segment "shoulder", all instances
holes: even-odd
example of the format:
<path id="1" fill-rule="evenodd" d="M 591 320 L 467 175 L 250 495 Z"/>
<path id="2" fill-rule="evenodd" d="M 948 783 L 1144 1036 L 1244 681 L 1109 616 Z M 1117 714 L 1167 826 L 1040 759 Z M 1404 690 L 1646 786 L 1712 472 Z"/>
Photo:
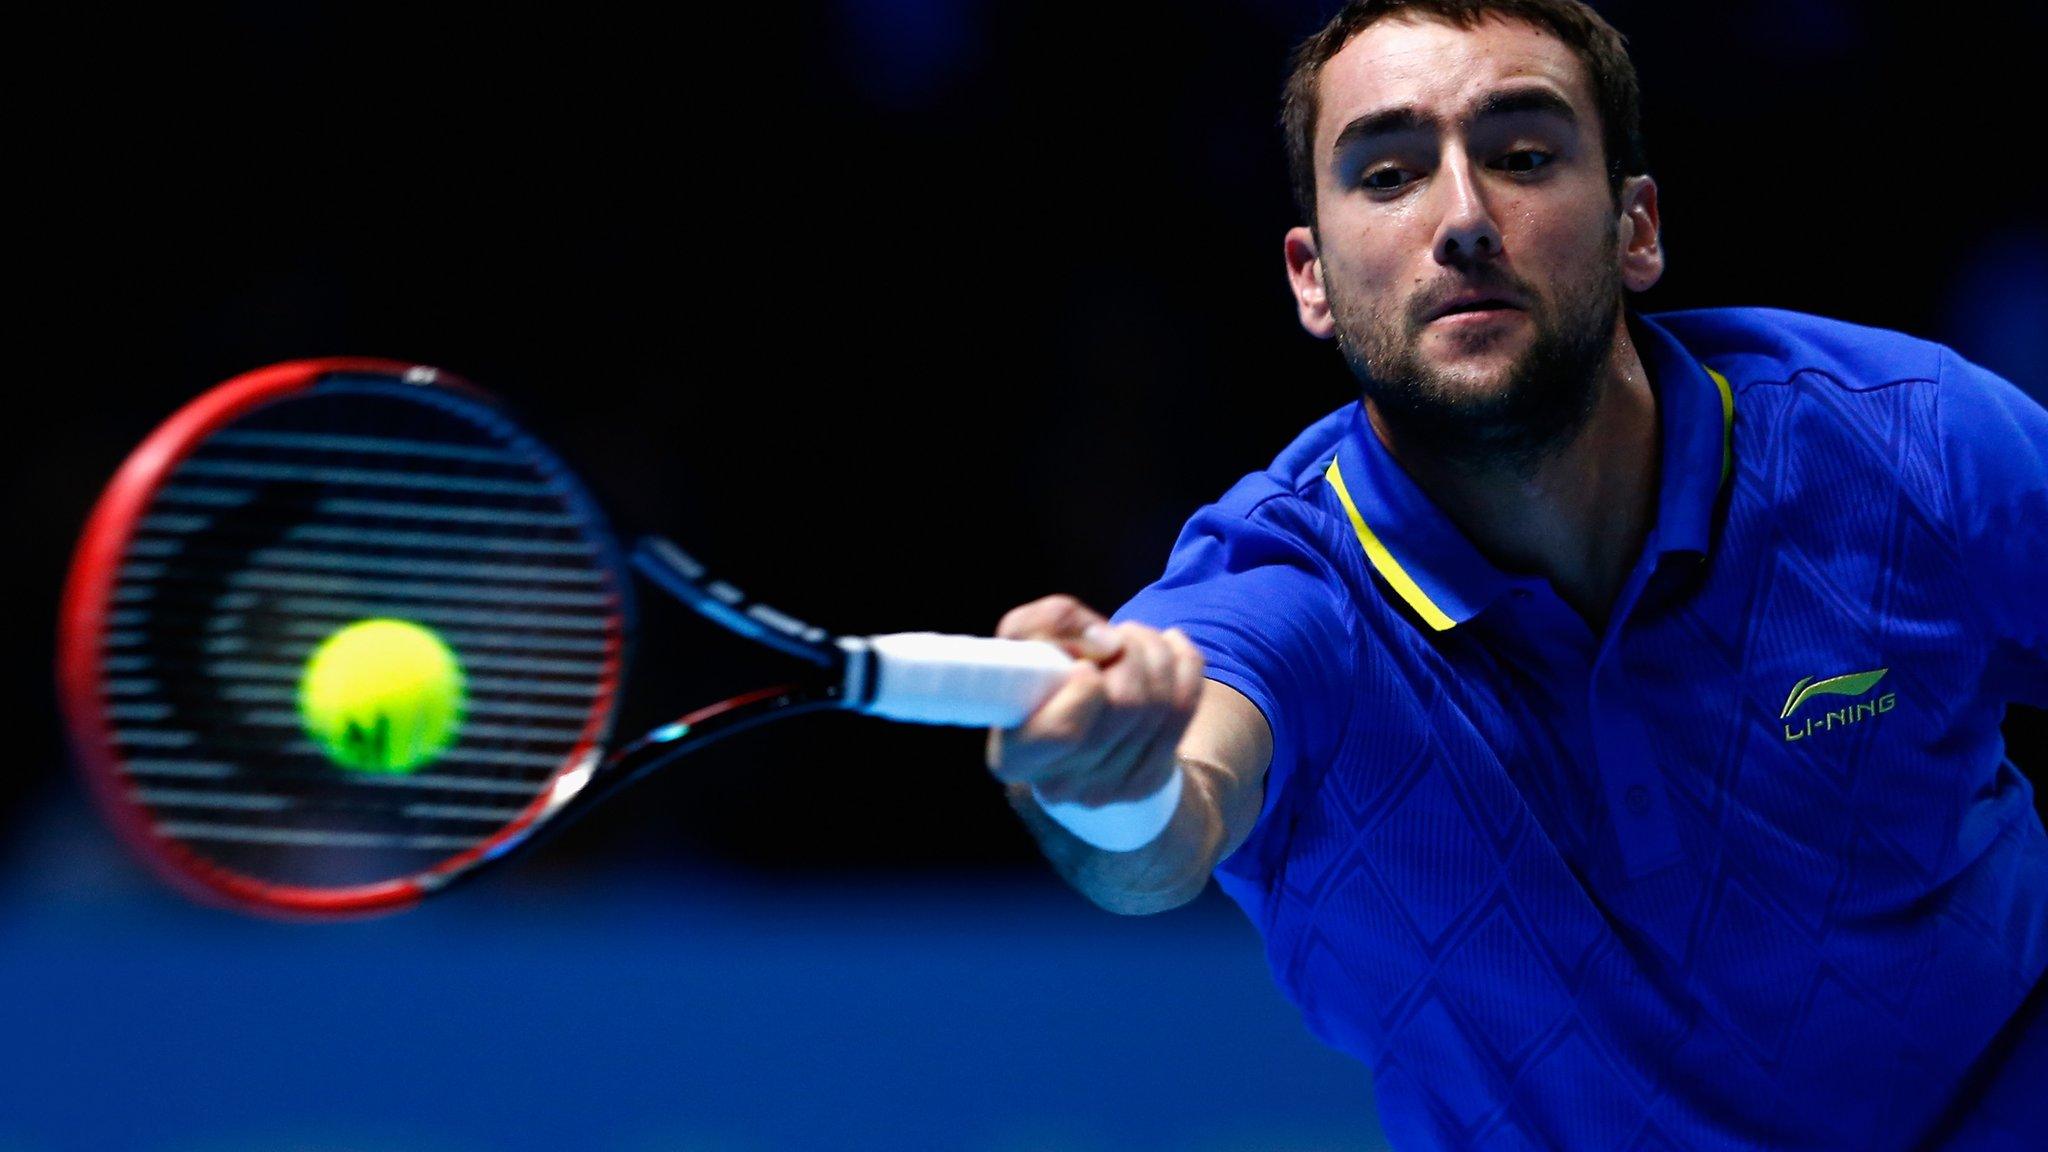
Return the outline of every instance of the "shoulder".
<path id="1" fill-rule="evenodd" d="M 1719 308 L 1651 314 L 1649 318 L 1665 328 L 1697 358 L 1726 377 L 1738 392 L 1754 386 L 1786 383 L 1803 374 L 1848 390 L 1868 390 L 1910 381 L 1937 381 L 1945 358 L 1954 356 L 1943 345 L 1900 332 L 1787 310 L 1766 308 Z"/>
<path id="2" fill-rule="evenodd" d="M 1945 372 L 1957 359 L 1941 344 L 1902 333 L 1779 309 L 1730 308 L 1667 313 L 1647 317 L 1664 328 L 1700 362 L 1726 379 L 1734 396 L 1736 469 L 1759 480 L 1755 491 L 1783 500 L 1809 500 L 1815 491 L 1845 485 L 1894 482 L 1929 510 L 1942 509 L 1940 391 Z"/>
<path id="3" fill-rule="evenodd" d="M 1968 538 L 1999 496 L 2021 493 L 2038 507 L 2038 492 L 2048 485 L 2048 412 L 2012 384 L 1940 343 L 1897 332 L 1776 309 L 1715 309 L 1650 315 L 1698 360 L 1726 377 L 1736 394 L 1737 467 L 1768 479 L 1755 488 L 1785 497 L 1843 483 L 1893 485 Z"/>
<path id="4" fill-rule="evenodd" d="M 1164 573 L 1124 609 L 1159 608 L 1163 597 L 1216 599 L 1216 611 L 1231 610 L 1260 616 L 1285 603 L 1292 612 L 1338 617 L 1349 594 L 1338 528 L 1348 531 L 1322 477 L 1351 421 L 1348 407 L 1329 413 L 1306 428 L 1265 468 L 1242 476 L 1215 500 L 1198 508 L 1182 526 L 1169 554 Z"/>
<path id="5" fill-rule="evenodd" d="M 1823 386 L 1838 394 L 1865 393 L 1913 384 L 1942 435 L 1968 429 L 1978 417 L 2002 416 L 2009 420 L 2013 411 L 2040 410 L 2015 386 L 1940 343 L 1896 331 L 1778 309 L 1726 308 L 1658 313 L 1647 317 L 1668 330 L 1692 355 L 1727 378 L 1736 392 L 1772 385 Z"/>
<path id="6" fill-rule="evenodd" d="M 1933 419 L 1942 470 L 1964 535 L 1996 536 L 2038 556 L 2048 524 L 2048 408 L 2006 379 L 1946 349 L 1935 394 Z"/>
<path id="7" fill-rule="evenodd" d="M 1266 468 L 1244 475 L 1212 503 L 1199 510 L 1187 526 L 1211 534 L 1283 540 L 1324 557 L 1331 553 L 1337 527 L 1324 475 L 1352 421 L 1355 402 L 1317 419 L 1293 439 Z"/>

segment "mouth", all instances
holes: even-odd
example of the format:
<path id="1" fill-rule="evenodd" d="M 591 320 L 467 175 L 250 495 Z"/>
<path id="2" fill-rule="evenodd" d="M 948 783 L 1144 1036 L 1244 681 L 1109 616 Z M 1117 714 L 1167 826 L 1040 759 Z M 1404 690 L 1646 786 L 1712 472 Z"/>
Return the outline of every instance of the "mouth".
<path id="1" fill-rule="evenodd" d="M 1456 298 L 1438 307 L 1426 318 L 1425 325 L 1439 322 L 1471 323 L 1500 318 L 1514 312 L 1523 311 L 1521 305 L 1510 297 L 1498 295 L 1469 295 Z"/>

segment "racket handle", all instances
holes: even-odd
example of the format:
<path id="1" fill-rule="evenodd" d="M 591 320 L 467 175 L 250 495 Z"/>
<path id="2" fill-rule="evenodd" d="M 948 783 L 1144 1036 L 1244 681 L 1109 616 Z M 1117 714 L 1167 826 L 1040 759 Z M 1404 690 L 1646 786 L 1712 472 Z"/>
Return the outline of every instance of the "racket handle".
<path id="1" fill-rule="evenodd" d="M 861 638 L 839 638 L 849 657 L 843 697 L 852 710 L 891 719 L 926 724 L 1010 728 L 1021 724 L 1064 682 L 1075 661 L 1053 643 L 933 633 L 898 633 Z"/>

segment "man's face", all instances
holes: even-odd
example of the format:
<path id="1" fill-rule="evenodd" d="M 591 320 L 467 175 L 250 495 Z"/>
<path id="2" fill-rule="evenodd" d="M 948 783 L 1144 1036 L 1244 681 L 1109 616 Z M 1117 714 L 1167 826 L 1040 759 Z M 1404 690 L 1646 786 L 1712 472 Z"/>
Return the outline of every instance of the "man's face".
<path id="1" fill-rule="evenodd" d="M 1323 67 L 1316 147 L 1319 225 L 1310 242 L 1320 274 L 1304 264 L 1295 279 L 1317 276 L 1326 310 L 1314 316 L 1304 296 L 1304 323 L 1336 338 L 1382 417 L 1451 457 L 1477 464 L 1525 464 L 1575 432 L 1592 408 L 1597 373 L 1612 351 L 1623 284 L 1622 238 L 1637 224 L 1617 205 L 1607 177 L 1598 110 L 1587 70 L 1571 49 L 1552 34 L 1519 20 L 1485 20 L 1469 31 L 1427 19 L 1383 19 L 1354 38 Z M 1648 221 L 1654 234 L 1654 188 Z"/>

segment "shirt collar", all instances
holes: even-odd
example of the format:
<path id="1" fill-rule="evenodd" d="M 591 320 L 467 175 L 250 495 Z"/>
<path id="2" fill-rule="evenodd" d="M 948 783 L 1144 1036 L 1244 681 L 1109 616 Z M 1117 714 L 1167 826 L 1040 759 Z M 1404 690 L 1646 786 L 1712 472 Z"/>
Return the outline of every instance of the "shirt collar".
<path id="1" fill-rule="evenodd" d="M 1632 316 L 1632 327 L 1656 392 L 1662 429 L 1662 472 L 1657 521 L 1650 544 L 1660 554 L 1686 550 L 1703 556 L 1708 552 L 1714 507 L 1733 474 L 1734 395 L 1727 379 L 1696 359 L 1666 329 L 1647 316 Z"/>
<path id="2" fill-rule="evenodd" d="M 1432 630 L 1447 630 L 1470 619 L 1511 588 L 1530 581 L 1496 568 L 1404 471 L 1374 433 L 1359 402 L 1326 474 L 1371 565 Z M 1668 331 L 1647 317 L 1630 312 L 1629 322 L 1656 398 L 1661 430 L 1661 475 L 1656 519 L 1646 543 L 1646 553 L 1658 557 L 1677 550 L 1706 554 L 1714 506 L 1732 470 L 1733 396 L 1726 379 L 1698 362 Z"/>

